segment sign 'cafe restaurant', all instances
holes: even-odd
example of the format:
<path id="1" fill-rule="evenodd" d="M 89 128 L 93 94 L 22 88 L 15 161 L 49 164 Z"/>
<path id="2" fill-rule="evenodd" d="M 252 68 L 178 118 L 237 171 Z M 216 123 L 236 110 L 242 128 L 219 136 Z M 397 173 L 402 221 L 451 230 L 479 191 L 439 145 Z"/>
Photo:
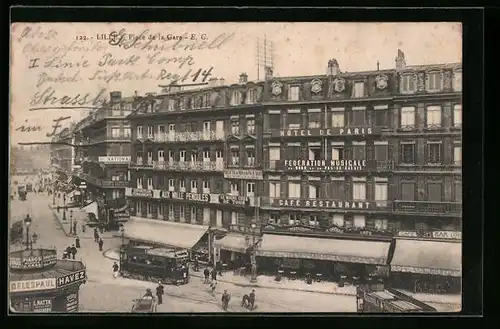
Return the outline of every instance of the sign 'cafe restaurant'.
<path id="1" fill-rule="evenodd" d="M 85 283 L 86 279 L 86 270 L 84 265 L 81 261 L 67 260 L 59 260 L 55 249 L 35 249 L 10 252 L 9 258 L 9 285 L 10 308 L 11 312 L 16 313 L 28 313 L 77 312 L 79 304 L 79 291 L 81 284 Z"/>

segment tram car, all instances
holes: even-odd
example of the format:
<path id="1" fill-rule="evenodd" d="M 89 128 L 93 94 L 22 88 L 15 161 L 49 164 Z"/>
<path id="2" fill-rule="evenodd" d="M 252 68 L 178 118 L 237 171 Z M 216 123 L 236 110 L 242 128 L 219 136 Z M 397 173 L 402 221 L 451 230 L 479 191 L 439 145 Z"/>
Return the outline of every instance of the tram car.
<path id="1" fill-rule="evenodd" d="M 430 313 L 437 312 L 437 310 L 429 305 L 403 293 L 395 289 L 390 288 L 386 288 L 382 285 L 362 285 L 357 287 L 356 296 L 357 308 L 357 312 L 362 313 Z"/>
<path id="2" fill-rule="evenodd" d="M 187 284 L 189 281 L 189 265 L 188 267 L 189 254 L 186 249 L 164 248 L 158 248 L 147 246 L 126 246 L 121 249 L 120 254 L 120 273 L 122 277 L 141 280 L 156 282 L 160 281 L 166 284 L 176 284 L 174 285 Z"/>

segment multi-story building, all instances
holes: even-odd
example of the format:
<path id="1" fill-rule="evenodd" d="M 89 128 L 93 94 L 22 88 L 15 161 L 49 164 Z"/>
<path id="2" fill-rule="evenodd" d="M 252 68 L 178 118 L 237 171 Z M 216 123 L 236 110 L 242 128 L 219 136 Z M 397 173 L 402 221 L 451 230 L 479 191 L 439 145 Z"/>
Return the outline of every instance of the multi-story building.
<path id="1" fill-rule="evenodd" d="M 133 112 L 134 104 L 134 98 L 122 98 L 121 92 L 111 92 L 109 102 L 78 123 L 75 130 L 78 155 L 77 162 L 82 167 L 73 174 L 78 178 L 78 186 L 82 180 L 86 182 L 86 188 L 83 192 L 92 200 L 96 201 L 98 205 L 98 219 L 111 229 L 116 228 L 116 222 L 120 221 L 122 213 L 126 215 L 125 187 L 129 185 L 128 166 L 130 159 L 131 129 L 126 117 Z"/>
<path id="2" fill-rule="evenodd" d="M 213 238 L 228 229 L 249 226 L 248 220 L 253 219 L 258 200 L 256 193 L 262 174 L 260 167 L 262 155 L 262 112 L 259 103 L 264 84 L 248 82 L 246 74 L 242 74 L 238 84 L 225 85 L 224 80 L 212 78 L 207 88 L 192 90 L 171 89 L 162 96 L 150 96 L 151 104 L 129 117 L 132 128 L 132 147 L 131 178 L 133 188 L 127 189 L 127 196 L 132 204 L 133 216 L 125 228 L 126 235 L 135 240 L 146 240 L 161 244 L 182 247 L 191 249 L 196 244 L 199 258 L 206 261 L 215 254 L 215 260 L 219 259 L 219 252 L 211 253 Z M 242 244 L 233 247 L 233 251 L 245 253 L 246 246 Z M 244 236 L 235 234 L 234 239 L 244 242 Z M 148 225 L 153 225 L 155 229 L 147 230 Z M 146 229 L 139 230 L 140 225 Z M 147 219 L 160 219 L 153 221 Z"/>
<path id="3" fill-rule="evenodd" d="M 68 183 L 71 179 L 71 174 L 73 170 L 75 165 L 74 161 L 75 155 L 74 142 L 74 133 L 73 135 L 74 124 L 69 127 L 63 129 L 60 133 L 53 136 L 51 140 L 52 144 L 50 144 L 51 150 L 51 166 L 55 169 L 56 177 L 61 183 Z"/>
<path id="4" fill-rule="evenodd" d="M 260 271 L 274 271 L 279 268 L 292 275 L 308 272 L 334 278 L 383 277 L 404 273 L 396 284 L 423 282 L 429 277 L 458 278 L 461 272 L 461 145 L 461 64 L 406 66 L 403 52 L 398 51 L 395 69 L 343 73 L 336 60 L 329 60 L 326 74 L 301 77 L 276 77 L 268 69 L 264 83 L 249 83 L 243 74 L 239 84 L 184 91 L 168 91 L 163 96 L 151 96 L 151 106 L 131 117 L 133 141 L 131 176 L 134 188 L 128 189 L 127 196 L 135 205 L 135 218 L 127 234 L 131 239 L 146 241 L 145 234 L 158 235 L 148 240 L 155 243 L 191 248 L 209 228 L 219 228 L 213 237 L 227 229 L 225 237 L 216 241 L 209 238 L 210 259 L 225 261 L 249 250 L 255 250 Z M 188 222 L 192 224 L 177 224 L 168 222 Z M 175 229 L 174 233 L 160 233 Z"/>

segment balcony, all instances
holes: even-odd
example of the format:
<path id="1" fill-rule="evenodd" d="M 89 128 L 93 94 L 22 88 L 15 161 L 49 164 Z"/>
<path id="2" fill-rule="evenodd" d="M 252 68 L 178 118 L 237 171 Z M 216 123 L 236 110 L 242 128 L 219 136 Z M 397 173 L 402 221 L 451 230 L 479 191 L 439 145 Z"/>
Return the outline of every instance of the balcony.
<path id="1" fill-rule="evenodd" d="M 273 160 L 268 162 L 268 164 L 265 169 L 270 170 L 289 172 L 385 172 L 394 170 L 394 161 L 386 160 Z"/>
<path id="2" fill-rule="evenodd" d="M 192 171 L 208 172 L 212 171 L 223 172 L 224 168 L 224 164 L 222 161 L 218 162 L 208 161 L 195 162 L 187 161 L 152 161 L 151 167 L 155 170 L 180 171 L 185 171 L 194 172 Z"/>
<path id="3" fill-rule="evenodd" d="M 383 127 L 363 126 L 351 126 L 349 127 L 343 127 L 321 128 L 297 129 L 269 129 L 270 137 L 279 137 L 283 138 L 298 137 L 302 138 L 305 137 L 331 137 L 354 136 L 369 136 L 373 135 L 376 136 L 381 135 Z"/>
<path id="4" fill-rule="evenodd" d="M 249 226 L 251 225 L 241 224 L 230 224 L 229 227 L 230 231 L 244 234 L 246 237 L 248 246 L 250 246 L 252 241 L 252 236 L 255 236 L 257 242 L 260 237 L 261 233 L 261 227 L 258 223 L 256 228 L 253 228 Z"/>
<path id="5" fill-rule="evenodd" d="M 80 141 L 80 145 L 86 145 L 103 142 L 110 141 L 131 141 L 131 137 L 122 135 L 117 136 L 113 136 L 110 134 L 103 134 L 105 135 L 92 136 L 87 138 L 87 139 Z"/>
<path id="6" fill-rule="evenodd" d="M 130 182 L 129 181 L 119 180 L 118 181 L 114 180 L 101 179 L 97 178 L 85 173 L 77 173 L 76 175 L 83 180 L 95 185 L 105 188 L 123 188 L 128 187 Z"/>
<path id="7" fill-rule="evenodd" d="M 421 201 L 409 201 L 395 200 L 393 203 L 393 213 L 407 214 L 416 215 L 423 215 L 421 216 L 437 214 L 440 215 L 457 216 L 461 216 L 462 212 L 462 204 L 458 202 L 443 202 Z"/>
<path id="8" fill-rule="evenodd" d="M 401 164 L 396 164 L 394 168 L 394 172 L 402 173 L 417 174 L 419 173 L 424 174 L 428 173 L 429 174 L 461 174 L 462 170 L 461 169 L 461 164 L 456 163 L 450 164 L 419 164 L 403 163 L 399 163 Z"/>
<path id="9" fill-rule="evenodd" d="M 320 211 L 329 210 L 358 211 L 386 211 L 390 210 L 390 201 L 358 200 L 323 199 L 319 199 L 303 197 L 276 198 L 272 197 L 262 197 L 262 206 L 266 206 L 280 208 L 288 208 L 293 209 L 302 208 Z"/>
<path id="10" fill-rule="evenodd" d="M 224 134 L 217 134 L 213 131 L 202 131 L 198 132 L 181 132 L 169 133 L 157 134 L 153 136 L 148 136 L 148 139 L 151 139 L 156 142 L 163 143 L 170 142 L 174 143 L 185 142 L 192 142 L 215 141 L 224 141 L 225 138 Z"/>

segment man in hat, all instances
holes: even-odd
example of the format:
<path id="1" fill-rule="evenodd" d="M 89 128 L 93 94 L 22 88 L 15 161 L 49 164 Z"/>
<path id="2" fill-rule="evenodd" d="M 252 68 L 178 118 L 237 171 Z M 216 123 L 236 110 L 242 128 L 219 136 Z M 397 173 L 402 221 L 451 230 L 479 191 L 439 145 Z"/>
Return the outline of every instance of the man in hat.
<path id="1" fill-rule="evenodd" d="M 158 300 L 158 305 L 162 304 L 162 297 L 164 293 L 164 287 L 161 282 L 160 280 L 156 289 L 156 293 Z"/>
<path id="2" fill-rule="evenodd" d="M 115 261 L 112 267 L 113 273 L 113 277 L 116 278 L 118 277 L 119 271 L 119 267 L 117 263 Z"/>

